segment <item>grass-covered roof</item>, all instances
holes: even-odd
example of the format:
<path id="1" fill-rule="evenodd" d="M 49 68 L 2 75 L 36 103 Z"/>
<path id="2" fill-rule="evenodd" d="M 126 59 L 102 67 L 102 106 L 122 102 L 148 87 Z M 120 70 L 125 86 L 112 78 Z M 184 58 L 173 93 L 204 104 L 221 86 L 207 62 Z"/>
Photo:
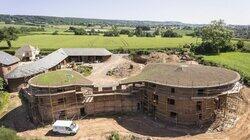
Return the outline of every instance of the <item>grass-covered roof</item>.
<path id="1" fill-rule="evenodd" d="M 240 80 L 240 75 L 236 72 L 227 69 L 216 67 L 207 66 L 199 65 L 174 64 L 173 64 L 151 64 L 144 68 L 144 70 L 138 75 L 124 80 L 120 82 L 123 84 L 137 82 L 151 82 L 174 87 L 195 88 L 209 87 L 213 87 L 225 85 L 234 83 Z"/>
<path id="2" fill-rule="evenodd" d="M 30 84 L 40 86 L 59 86 L 76 85 L 92 85 L 92 82 L 89 80 L 85 78 L 79 73 L 75 71 L 67 69 L 65 70 L 61 70 L 53 71 L 41 74 L 32 78 L 29 82 Z"/>

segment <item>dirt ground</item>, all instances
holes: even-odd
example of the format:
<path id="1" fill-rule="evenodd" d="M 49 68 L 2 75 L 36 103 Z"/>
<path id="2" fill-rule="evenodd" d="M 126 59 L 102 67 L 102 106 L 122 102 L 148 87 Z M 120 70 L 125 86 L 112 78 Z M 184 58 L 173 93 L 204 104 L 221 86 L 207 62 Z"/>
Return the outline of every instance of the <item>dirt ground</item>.
<path id="1" fill-rule="evenodd" d="M 119 84 L 118 81 L 124 79 L 122 78 L 117 78 L 110 76 L 106 75 L 108 71 L 109 71 L 118 66 L 125 63 L 131 63 L 140 67 L 141 67 L 141 71 L 144 66 L 144 65 L 136 63 L 128 59 L 124 58 L 127 55 L 119 54 L 113 54 L 108 60 L 102 63 L 88 64 L 85 65 L 91 65 L 93 68 L 92 72 L 90 76 L 86 77 L 87 78 L 92 81 L 93 81 L 96 86 L 104 87 L 107 86 L 116 86 Z M 134 73 L 139 73 L 140 71 L 136 72 Z"/>
<path id="2" fill-rule="evenodd" d="M 93 140 L 106 139 L 110 135 L 112 131 L 118 131 L 120 135 L 128 139 L 132 137 L 140 139 L 173 139 L 196 140 L 206 140 L 210 139 L 227 140 L 246 140 L 250 139 L 250 88 L 244 88 L 243 92 L 243 96 L 246 102 L 245 106 L 242 114 L 237 122 L 236 126 L 225 131 L 213 133 L 204 133 L 192 131 L 186 128 L 181 128 L 174 126 L 170 126 L 155 122 L 150 118 L 144 115 L 140 114 L 124 115 L 120 115 L 109 117 L 86 118 L 86 119 L 75 121 L 80 127 L 79 131 L 75 136 L 55 135 L 51 132 L 52 126 L 48 125 L 44 127 L 36 128 L 30 122 L 27 116 L 26 108 L 21 103 L 20 99 L 16 93 L 12 95 L 11 101 L 8 107 L 9 111 L 5 111 L 0 120 L 1 125 L 15 129 L 18 133 L 18 135 L 29 139 L 37 138 L 46 139 L 58 140 L 62 139 L 75 140 Z"/>

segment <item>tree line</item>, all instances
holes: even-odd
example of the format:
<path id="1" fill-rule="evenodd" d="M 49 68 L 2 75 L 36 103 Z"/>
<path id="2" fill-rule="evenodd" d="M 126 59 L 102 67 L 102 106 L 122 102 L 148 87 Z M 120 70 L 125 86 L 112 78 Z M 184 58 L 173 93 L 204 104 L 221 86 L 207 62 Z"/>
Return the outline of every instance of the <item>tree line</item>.
<path id="1" fill-rule="evenodd" d="M 173 38 L 176 37 L 182 37 L 182 35 L 178 33 L 171 29 L 168 29 L 164 31 L 162 31 L 158 28 L 154 31 L 153 32 L 149 26 L 137 26 L 134 30 L 128 29 L 122 29 L 120 30 L 116 27 L 118 26 L 112 26 L 110 30 L 106 31 L 101 31 L 97 30 L 97 31 L 94 29 L 89 30 L 91 31 L 87 31 L 83 28 L 81 28 L 69 27 L 68 32 L 74 32 L 75 35 L 96 35 L 103 34 L 103 36 L 110 37 L 117 37 L 120 35 L 127 35 L 130 37 L 136 36 L 137 37 L 154 37 L 160 35 L 163 37 Z"/>

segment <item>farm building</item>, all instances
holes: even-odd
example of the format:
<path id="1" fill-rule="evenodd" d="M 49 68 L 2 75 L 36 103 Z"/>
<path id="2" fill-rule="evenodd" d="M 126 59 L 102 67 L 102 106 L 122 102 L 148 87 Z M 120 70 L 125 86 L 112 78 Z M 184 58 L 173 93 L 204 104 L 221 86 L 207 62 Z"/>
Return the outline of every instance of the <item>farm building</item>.
<path id="1" fill-rule="evenodd" d="M 16 57 L 2 51 L 0 51 L 0 77 L 5 77 L 3 76 L 9 73 L 18 66 L 18 62 L 21 61 Z"/>
<path id="2" fill-rule="evenodd" d="M 12 91 L 18 91 L 23 85 L 27 83 L 30 78 L 36 75 L 47 71 L 59 69 L 64 68 L 66 68 L 69 63 L 76 62 L 82 62 L 80 63 L 89 62 L 87 63 L 94 62 L 102 62 L 108 59 L 112 54 L 112 53 L 102 48 L 73 48 L 71 49 L 59 49 L 46 56 L 43 58 L 28 64 L 20 66 L 15 69 L 5 76 L 5 79 L 7 79 L 9 89 Z"/>
<path id="3" fill-rule="evenodd" d="M 24 61 L 33 61 L 35 60 L 37 55 L 39 55 L 40 50 L 39 49 L 39 48 L 34 47 L 30 45 L 24 45 L 24 46 L 16 50 L 15 55 L 17 57 L 21 60 Z"/>
<path id="4" fill-rule="evenodd" d="M 71 70 L 59 70 L 50 72 L 38 75 L 30 79 L 28 87 L 24 90 L 21 90 L 21 93 L 28 99 L 29 105 L 29 111 L 30 115 L 34 122 L 42 122 L 44 123 L 54 121 L 58 119 L 71 119 L 83 117 L 86 115 L 93 115 L 103 113 L 110 113 L 132 111 L 136 109 L 136 103 L 129 93 L 118 93 L 111 91 L 110 92 L 105 89 L 107 91 L 99 91 L 93 86 L 92 82 L 84 78 L 81 74 Z"/>
<path id="5" fill-rule="evenodd" d="M 238 82 L 240 79 L 240 75 L 236 72 L 222 68 L 198 65 L 160 64 L 150 64 L 145 68 L 141 74 L 121 81 L 121 86 L 126 86 L 128 90 L 135 95 L 138 102 L 138 107 L 143 112 L 155 118 L 168 122 L 172 122 L 180 124 L 192 125 L 197 124 L 201 124 L 213 121 L 215 117 L 215 110 L 226 107 L 226 102 L 228 94 L 233 93 L 238 93 L 241 87 Z"/>

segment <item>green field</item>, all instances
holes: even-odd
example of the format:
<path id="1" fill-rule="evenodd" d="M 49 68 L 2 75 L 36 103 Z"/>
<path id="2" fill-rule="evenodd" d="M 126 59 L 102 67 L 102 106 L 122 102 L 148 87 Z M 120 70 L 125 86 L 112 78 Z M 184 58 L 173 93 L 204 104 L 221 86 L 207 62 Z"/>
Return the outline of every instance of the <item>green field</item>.
<path id="1" fill-rule="evenodd" d="M 209 56 L 205 56 L 204 59 L 206 61 L 212 62 L 217 64 L 225 66 L 235 70 L 241 73 L 241 75 L 242 75 L 246 76 L 250 81 L 250 53 L 232 52 L 228 53 L 222 53 L 219 55 Z"/>
<path id="2" fill-rule="evenodd" d="M 25 44 L 30 44 L 34 46 L 36 46 L 40 48 L 80 48 L 100 48 L 115 49 L 123 47 L 124 48 L 170 48 L 183 47 L 181 46 L 187 43 L 196 43 L 196 38 L 185 36 L 181 38 L 169 38 L 155 37 L 151 38 L 143 37 L 129 37 L 127 36 L 113 37 L 93 36 L 87 36 L 65 35 L 29 35 L 27 36 L 20 36 L 17 40 L 12 42 L 14 48 L 15 47 L 20 47 L 24 45 Z M 2 42 L 1 41 L 0 46 L 7 46 L 6 42 Z"/>

